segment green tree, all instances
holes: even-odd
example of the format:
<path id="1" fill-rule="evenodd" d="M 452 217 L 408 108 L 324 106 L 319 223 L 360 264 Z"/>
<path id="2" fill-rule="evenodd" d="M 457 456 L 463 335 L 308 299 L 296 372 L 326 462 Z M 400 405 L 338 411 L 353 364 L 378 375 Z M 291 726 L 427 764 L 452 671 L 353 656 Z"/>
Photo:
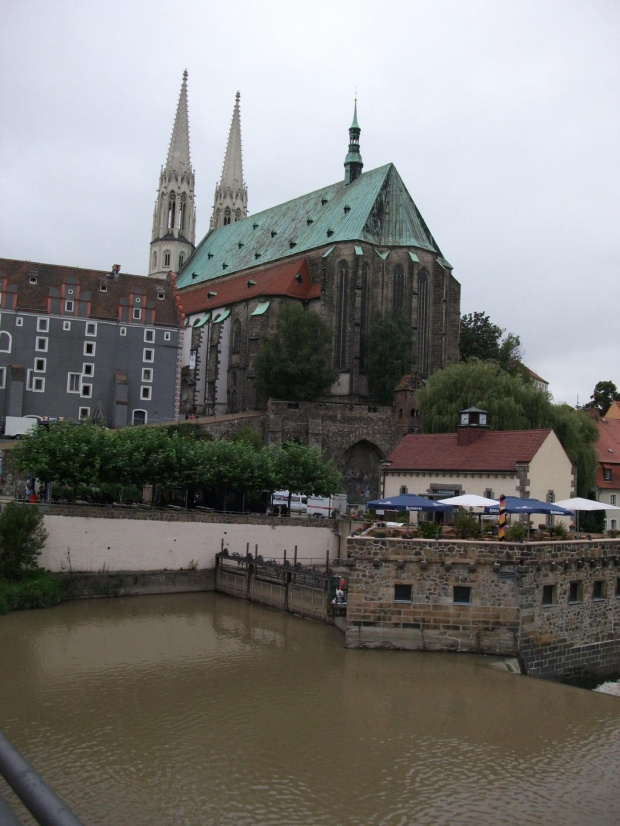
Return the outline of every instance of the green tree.
<path id="1" fill-rule="evenodd" d="M 315 312 L 304 310 L 299 304 L 283 304 L 278 312 L 273 332 L 262 335 L 254 366 L 257 389 L 267 397 L 300 401 L 309 401 L 327 392 L 338 375 L 330 368 L 331 352 L 331 330 Z"/>
<path id="2" fill-rule="evenodd" d="M 37 567 L 37 559 L 47 539 L 47 533 L 43 525 L 43 516 L 39 513 L 37 508 L 26 505 L 19 505 L 11 501 L 0 516 L 0 576 L 9 581 L 15 581 L 21 579 L 27 571 Z"/>
<path id="3" fill-rule="evenodd" d="M 412 345 L 411 330 L 406 316 L 402 312 L 392 316 L 383 316 L 371 326 L 368 336 L 368 353 L 366 364 L 369 392 L 373 399 L 381 404 L 392 404 L 394 389 L 402 377 L 411 371 L 411 349 Z"/>
<path id="4" fill-rule="evenodd" d="M 521 362 L 522 354 L 520 339 L 517 335 L 509 333 L 492 322 L 488 315 L 482 312 L 476 312 L 461 316 L 459 347 L 461 361 L 467 362 L 472 360 L 495 361 L 506 371 L 514 374 L 519 372 L 522 368 Z"/>
<path id="5" fill-rule="evenodd" d="M 261 450 L 264 446 L 263 439 L 258 431 L 248 425 L 244 425 L 240 430 L 233 434 L 231 440 L 234 442 L 240 442 L 249 445 L 255 450 Z"/>
<path id="6" fill-rule="evenodd" d="M 614 401 L 620 400 L 620 395 L 614 382 L 612 381 L 599 381 L 595 386 L 594 390 L 589 402 L 585 407 L 596 408 L 603 417 L 607 412 Z"/>
<path id="7" fill-rule="evenodd" d="M 459 411 L 475 405 L 487 411 L 489 426 L 495 430 L 516 430 L 542 428 L 553 428 L 578 473 L 578 495 L 585 496 L 591 491 L 596 474 L 597 460 L 594 445 L 598 437 L 596 426 L 585 412 L 575 410 L 567 405 L 553 405 L 549 395 L 518 375 L 509 375 L 495 361 L 473 361 L 446 367 L 430 377 L 425 387 L 418 392 L 417 398 L 422 420 L 422 431 L 428 433 L 451 432 L 456 431 Z"/>
<path id="8" fill-rule="evenodd" d="M 318 449 L 299 444 L 288 440 L 280 446 L 266 450 L 271 456 L 271 488 L 275 490 L 289 490 L 289 514 L 290 512 L 290 496 L 295 493 L 328 497 L 339 491 L 341 484 L 341 475 L 333 461 L 325 458 Z"/>

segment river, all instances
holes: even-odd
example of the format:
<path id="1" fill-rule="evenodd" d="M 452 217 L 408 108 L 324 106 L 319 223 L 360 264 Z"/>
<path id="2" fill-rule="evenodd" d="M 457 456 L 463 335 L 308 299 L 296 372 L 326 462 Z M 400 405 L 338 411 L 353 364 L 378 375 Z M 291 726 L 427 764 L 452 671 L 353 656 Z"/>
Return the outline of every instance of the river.
<path id="1" fill-rule="evenodd" d="M 344 650 L 342 635 L 333 628 L 211 593 L 71 602 L 49 610 L 18 612 L 0 617 L 0 727 L 85 824 L 107 826 L 305 825 L 458 826 L 610 826 L 620 823 L 620 698 L 499 671 L 493 658 L 448 654 Z M 13 803 L 15 799 L 2 783 L 0 793 Z"/>

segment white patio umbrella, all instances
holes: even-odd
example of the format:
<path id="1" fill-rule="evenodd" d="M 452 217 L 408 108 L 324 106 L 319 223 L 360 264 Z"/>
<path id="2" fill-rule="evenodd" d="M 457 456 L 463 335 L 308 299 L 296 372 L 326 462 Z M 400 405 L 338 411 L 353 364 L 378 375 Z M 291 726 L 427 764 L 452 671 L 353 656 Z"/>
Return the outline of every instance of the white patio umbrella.
<path id="1" fill-rule="evenodd" d="M 576 512 L 576 533 L 579 533 L 579 511 L 620 510 L 620 507 L 601 502 L 580 497 L 576 497 L 554 503 L 554 504 Z"/>
<path id="2" fill-rule="evenodd" d="M 464 494 L 440 500 L 437 500 L 442 504 L 453 505 L 467 508 L 472 507 L 483 507 L 497 505 L 499 504 L 498 500 L 488 498 L 473 494 Z"/>

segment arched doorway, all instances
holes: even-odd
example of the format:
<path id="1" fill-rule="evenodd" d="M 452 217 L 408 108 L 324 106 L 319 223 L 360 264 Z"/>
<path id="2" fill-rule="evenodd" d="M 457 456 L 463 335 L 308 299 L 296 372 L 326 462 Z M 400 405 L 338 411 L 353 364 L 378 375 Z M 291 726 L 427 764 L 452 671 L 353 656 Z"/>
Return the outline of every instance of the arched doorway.
<path id="1" fill-rule="evenodd" d="M 344 490 L 350 503 L 357 503 L 361 504 L 380 495 L 380 466 L 383 456 L 379 448 L 369 440 L 361 440 L 348 448 L 343 455 L 341 466 Z"/>

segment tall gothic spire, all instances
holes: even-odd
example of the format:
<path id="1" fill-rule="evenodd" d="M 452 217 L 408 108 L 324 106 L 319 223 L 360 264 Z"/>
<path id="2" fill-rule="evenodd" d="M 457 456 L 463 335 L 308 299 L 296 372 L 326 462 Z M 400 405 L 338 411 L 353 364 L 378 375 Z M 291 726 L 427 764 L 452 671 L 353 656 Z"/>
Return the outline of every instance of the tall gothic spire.
<path id="1" fill-rule="evenodd" d="M 243 178 L 240 114 L 240 93 L 237 92 L 221 179 L 215 190 L 214 207 L 210 225 L 212 229 L 232 223 L 247 216 L 247 190 Z"/>
<path id="2" fill-rule="evenodd" d="M 358 176 L 362 174 L 363 164 L 362 157 L 360 153 L 359 139 L 361 130 L 357 121 L 357 99 L 355 99 L 353 121 L 349 129 L 349 150 L 344 162 L 345 170 L 345 185 L 352 183 Z"/>
<path id="3" fill-rule="evenodd" d="M 187 93 L 187 82 L 188 74 L 185 70 L 166 162 L 160 173 L 159 187 L 154 209 L 148 273 L 153 277 L 165 278 L 169 272 L 178 272 L 195 249 L 195 202 L 194 191 L 195 179 L 190 160 L 189 127 Z"/>
<path id="4" fill-rule="evenodd" d="M 186 69 L 183 74 L 183 80 L 180 94 L 165 168 L 167 172 L 191 173 L 189 137 L 189 126 L 187 92 L 187 83 L 188 73 Z"/>

